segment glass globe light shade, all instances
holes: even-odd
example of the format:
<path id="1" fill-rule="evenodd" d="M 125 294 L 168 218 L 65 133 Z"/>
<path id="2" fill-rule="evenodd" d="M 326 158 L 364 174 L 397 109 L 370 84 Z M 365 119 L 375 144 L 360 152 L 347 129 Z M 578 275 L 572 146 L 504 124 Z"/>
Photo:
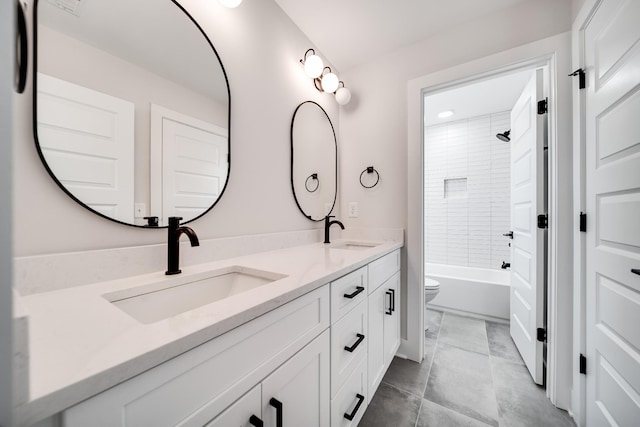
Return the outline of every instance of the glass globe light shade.
<path id="1" fill-rule="evenodd" d="M 338 87 L 339 83 L 339 79 L 335 74 L 330 72 L 322 76 L 321 83 L 322 89 L 326 92 L 331 93 L 335 92 Z"/>
<path id="2" fill-rule="evenodd" d="M 322 60 L 319 56 L 315 55 L 309 55 L 304 62 L 304 67 L 306 75 L 311 78 L 315 78 L 319 77 L 322 73 L 324 65 Z"/>
<path id="3" fill-rule="evenodd" d="M 345 105 L 349 102 L 351 98 L 351 94 L 350 90 L 344 87 L 340 87 L 342 88 L 337 89 L 336 94 L 335 92 L 336 102 L 340 105 Z"/>
<path id="4" fill-rule="evenodd" d="M 221 4 L 229 8 L 234 8 L 240 5 L 242 1 L 243 0 L 219 0 Z"/>

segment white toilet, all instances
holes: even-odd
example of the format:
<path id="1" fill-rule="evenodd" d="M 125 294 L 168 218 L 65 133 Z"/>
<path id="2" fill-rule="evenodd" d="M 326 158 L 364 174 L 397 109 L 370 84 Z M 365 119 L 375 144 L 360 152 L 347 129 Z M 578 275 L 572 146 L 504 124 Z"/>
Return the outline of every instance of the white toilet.
<path id="1" fill-rule="evenodd" d="M 424 277 L 424 287 L 425 309 L 427 303 L 434 299 L 438 293 L 440 289 L 440 284 L 438 281 Z M 429 329 L 429 326 L 425 318 L 425 331 Z"/>
<path id="2" fill-rule="evenodd" d="M 435 298 L 438 293 L 440 288 L 440 284 L 438 281 L 425 277 L 424 282 L 425 305 Z"/>

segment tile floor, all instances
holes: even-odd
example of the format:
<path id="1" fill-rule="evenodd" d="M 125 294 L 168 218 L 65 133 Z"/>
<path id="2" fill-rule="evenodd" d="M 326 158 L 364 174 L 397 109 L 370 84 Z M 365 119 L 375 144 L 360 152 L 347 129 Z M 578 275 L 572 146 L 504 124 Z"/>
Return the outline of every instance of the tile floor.
<path id="1" fill-rule="evenodd" d="M 553 406 L 547 398 L 544 389 L 533 382 L 510 336 L 508 325 L 470 318 L 428 309 L 426 313 L 429 329 L 425 334 L 425 358 L 421 364 L 398 358 L 394 359 L 359 426 L 364 427 L 453 427 L 457 426 L 480 427 L 492 426 L 505 427 L 542 427 L 546 426 L 571 427 L 576 426 L 567 413 Z"/>

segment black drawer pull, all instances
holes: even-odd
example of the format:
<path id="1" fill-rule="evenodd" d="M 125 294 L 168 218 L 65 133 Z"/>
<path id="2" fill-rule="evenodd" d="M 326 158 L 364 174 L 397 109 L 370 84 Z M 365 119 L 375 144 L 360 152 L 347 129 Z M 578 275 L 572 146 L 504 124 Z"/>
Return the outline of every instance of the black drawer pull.
<path id="1" fill-rule="evenodd" d="M 394 314 L 393 313 L 392 308 L 392 294 L 390 290 L 388 290 L 384 293 L 387 295 L 389 295 L 389 307 L 385 309 L 385 314 L 390 315 Z"/>
<path id="2" fill-rule="evenodd" d="M 631 272 L 637 275 L 640 275 L 640 269 L 631 269 Z"/>
<path id="3" fill-rule="evenodd" d="M 349 352 L 351 352 L 355 351 L 355 350 L 365 338 L 366 337 L 362 334 L 359 334 L 359 333 L 355 335 L 359 338 L 357 340 L 351 347 L 345 346 L 344 349 L 345 350 Z"/>
<path id="4" fill-rule="evenodd" d="M 251 415 L 249 422 L 252 426 L 259 427 L 264 427 L 264 423 L 261 419 L 254 415 Z"/>
<path id="5" fill-rule="evenodd" d="M 354 292 L 350 294 L 346 294 L 346 293 L 343 295 L 345 298 L 352 299 L 356 297 L 359 294 L 364 291 L 365 288 L 361 286 L 358 286 Z"/>
<path id="6" fill-rule="evenodd" d="M 350 414 L 346 413 L 344 414 L 344 418 L 345 418 L 350 421 L 352 421 L 355 417 L 355 416 L 358 411 L 364 400 L 364 396 L 360 394 L 356 394 L 356 396 L 358 400 L 358 402 L 353 410 Z"/>
<path id="7" fill-rule="evenodd" d="M 275 408 L 276 410 L 276 427 L 283 427 L 283 403 L 278 400 L 274 398 L 271 398 L 269 402 L 271 406 Z"/>
<path id="8" fill-rule="evenodd" d="M 395 312 L 395 290 L 393 289 L 388 290 L 391 292 L 391 312 Z"/>

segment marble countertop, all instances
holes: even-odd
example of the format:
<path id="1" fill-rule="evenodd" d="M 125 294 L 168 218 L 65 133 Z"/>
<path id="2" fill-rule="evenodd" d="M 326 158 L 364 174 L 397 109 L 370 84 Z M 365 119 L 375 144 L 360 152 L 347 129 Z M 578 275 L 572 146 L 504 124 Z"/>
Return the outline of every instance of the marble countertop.
<path id="1" fill-rule="evenodd" d="M 315 289 L 402 246 L 401 242 L 375 242 L 377 246 L 361 250 L 333 248 L 346 241 L 336 240 L 331 246 L 318 243 L 216 261 L 182 268 L 182 275 L 166 276 L 163 271 L 132 277 L 26 296 L 20 299 L 21 310 L 28 316 L 29 390 L 29 402 L 18 407 L 18 418 L 24 426 L 52 415 L 168 360 Z M 282 274 L 286 277 L 265 285 L 154 323 L 142 324 L 108 301 L 104 295 L 149 283 L 183 281 L 188 277 L 202 275 L 208 271 L 237 266 Z"/>

